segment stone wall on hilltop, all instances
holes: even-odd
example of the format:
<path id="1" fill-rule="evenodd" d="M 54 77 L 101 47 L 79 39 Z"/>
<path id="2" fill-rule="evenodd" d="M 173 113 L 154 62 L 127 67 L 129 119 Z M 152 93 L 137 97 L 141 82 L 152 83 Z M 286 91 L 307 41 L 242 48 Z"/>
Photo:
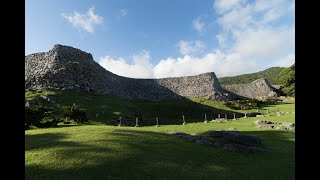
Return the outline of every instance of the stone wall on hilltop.
<path id="1" fill-rule="evenodd" d="M 123 98 L 131 99 L 164 100 L 200 97 L 207 96 L 211 99 L 218 100 L 228 100 L 239 97 L 238 96 L 222 88 L 214 72 L 201 74 L 195 76 L 179 77 L 155 79 L 136 79 L 119 76 L 108 71 L 95 62 L 91 54 L 69 46 L 55 45 L 52 50 L 42 53 L 30 54 L 25 57 L 25 89 L 34 89 L 46 87 L 58 87 L 64 89 L 81 89 L 101 94 L 106 94 Z"/>
<path id="2" fill-rule="evenodd" d="M 269 84 L 269 82 L 264 78 L 260 78 L 262 79 L 258 79 L 250 83 L 243 84 L 227 85 L 222 85 L 222 87 L 229 91 L 241 96 L 248 98 L 256 98 L 256 99 L 272 97 L 277 97 L 278 95 L 277 90 Z"/>

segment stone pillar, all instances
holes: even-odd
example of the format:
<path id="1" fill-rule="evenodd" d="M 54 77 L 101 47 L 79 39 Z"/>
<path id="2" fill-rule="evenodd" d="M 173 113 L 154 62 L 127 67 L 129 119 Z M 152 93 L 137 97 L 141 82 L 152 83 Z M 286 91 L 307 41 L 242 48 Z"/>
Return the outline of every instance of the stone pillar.
<path id="1" fill-rule="evenodd" d="M 233 113 L 233 119 L 236 120 L 235 113 Z"/>
<path id="2" fill-rule="evenodd" d="M 204 123 L 205 123 L 209 122 L 207 120 L 207 115 L 205 113 L 205 119 Z"/>
<path id="3" fill-rule="evenodd" d="M 220 121 L 220 114 L 218 114 L 218 118 Z"/>
<path id="4" fill-rule="evenodd" d="M 156 117 L 156 121 L 157 123 L 156 127 L 159 127 L 158 121 L 158 117 Z"/>
<path id="5" fill-rule="evenodd" d="M 227 120 L 227 114 L 225 114 L 225 120 Z"/>
<path id="6" fill-rule="evenodd" d="M 247 118 L 247 113 L 245 111 L 245 115 L 244 118 Z"/>
<path id="7" fill-rule="evenodd" d="M 136 123 L 135 127 L 136 127 L 140 126 L 138 124 L 138 117 L 136 117 Z"/>
<path id="8" fill-rule="evenodd" d="M 186 124 L 184 115 L 182 115 L 183 121 L 183 125 L 185 125 Z"/>
<path id="9" fill-rule="evenodd" d="M 120 116 L 119 121 L 120 121 L 118 125 L 119 126 L 123 125 L 121 123 L 122 118 Z"/>

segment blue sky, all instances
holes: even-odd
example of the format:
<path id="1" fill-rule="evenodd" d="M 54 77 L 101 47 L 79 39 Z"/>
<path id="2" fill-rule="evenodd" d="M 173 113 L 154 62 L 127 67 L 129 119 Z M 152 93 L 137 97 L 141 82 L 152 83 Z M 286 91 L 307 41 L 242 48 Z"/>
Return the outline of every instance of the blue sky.
<path id="1" fill-rule="evenodd" d="M 25 54 L 49 51 L 56 44 L 68 45 L 91 53 L 95 61 L 108 70 L 116 74 L 128 77 L 141 78 L 157 78 L 194 75 L 207 72 L 215 72 L 218 77 L 235 75 L 263 70 L 272 66 L 289 66 L 295 62 L 295 2 L 291 0 L 200 0 L 130 0 L 78 1 L 72 0 L 68 1 L 60 0 L 26 0 L 25 29 Z"/>

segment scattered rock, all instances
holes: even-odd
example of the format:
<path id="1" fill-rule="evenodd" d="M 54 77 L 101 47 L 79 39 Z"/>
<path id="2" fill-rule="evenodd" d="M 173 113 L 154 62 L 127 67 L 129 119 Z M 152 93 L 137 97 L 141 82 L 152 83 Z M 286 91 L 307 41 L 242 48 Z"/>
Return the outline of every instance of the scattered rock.
<path id="1" fill-rule="evenodd" d="M 295 127 L 295 124 L 293 123 L 288 123 L 284 122 L 286 123 L 282 123 L 282 126 L 291 127 Z"/>
<path id="2" fill-rule="evenodd" d="M 44 94 L 46 95 L 41 95 L 40 97 L 49 102 L 54 103 L 61 102 L 61 101 L 56 95 L 52 95 Z"/>
<path id="3" fill-rule="evenodd" d="M 190 135 L 182 132 L 171 132 L 170 134 L 174 135 L 177 137 L 182 138 L 188 141 L 193 142 L 197 144 L 201 144 L 210 145 L 218 148 L 222 148 L 225 150 L 235 152 L 247 152 L 245 153 L 254 152 L 264 152 L 269 151 L 266 149 L 258 146 L 262 145 L 261 144 L 261 141 L 259 137 L 251 135 L 245 134 L 241 134 L 240 132 L 236 131 L 218 131 L 215 130 L 211 131 L 204 132 L 201 136 Z M 207 137 L 209 138 L 204 138 Z M 210 139 L 213 138 L 215 139 Z"/>
<path id="4" fill-rule="evenodd" d="M 172 133 L 168 133 L 174 135 L 177 137 L 188 140 L 190 141 L 194 139 L 195 138 L 191 135 L 181 132 L 170 132 Z"/>
<path id="5" fill-rule="evenodd" d="M 205 138 L 199 138 L 201 139 L 196 139 L 195 142 L 197 144 L 205 144 L 210 145 L 215 143 L 210 140 Z"/>
<path id="6" fill-rule="evenodd" d="M 26 100 L 25 105 L 27 107 L 40 106 L 42 105 L 40 102 L 31 100 Z"/>
<path id="7" fill-rule="evenodd" d="M 256 127 L 260 129 L 263 128 L 274 128 L 275 126 L 271 124 L 261 124 L 257 126 Z"/>
<path id="8" fill-rule="evenodd" d="M 276 124 L 274 122 L 268 121 L 256 120 L 255 123 L 256 125 L 265 124 Z"/>

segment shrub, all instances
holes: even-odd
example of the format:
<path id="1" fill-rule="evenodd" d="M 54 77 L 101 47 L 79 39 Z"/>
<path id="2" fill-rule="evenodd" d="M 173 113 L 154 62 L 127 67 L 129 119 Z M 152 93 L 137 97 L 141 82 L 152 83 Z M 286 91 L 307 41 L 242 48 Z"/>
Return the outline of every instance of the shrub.
<path id="1" fill-rule="evenodd" d="M 31 126 L 34 126 L 39 128 L 50 127 L 56 127 L 59 121 L 57 117 L 55 117 L 55 114 L 52 108 L 45 107 L 39 106 L 41 107 L 29 107 L 25 106 L 25 129 L 30 129 Z"/>
<path id="2" fill-rule="evenodd" d="M 86 110 L 74 105 L 75 106 L 72 106 L 64 107 L 64 114 L 63 116 L 67 118 L 71 119 L 77 123 L 83 123 L 88 122 L 88 120 L 86 114 Z"/>
<path id="3" fill-rule="evenodd" d="M 224 103 L 225 106 L 231 109 L 235 109 L 238 110 L 243 109 L 241 110 L 252 109 L 257 108 L 261 102 L 255 99 L 249 99 L 245 100 L 242 100 L 228 101 Z"/>

